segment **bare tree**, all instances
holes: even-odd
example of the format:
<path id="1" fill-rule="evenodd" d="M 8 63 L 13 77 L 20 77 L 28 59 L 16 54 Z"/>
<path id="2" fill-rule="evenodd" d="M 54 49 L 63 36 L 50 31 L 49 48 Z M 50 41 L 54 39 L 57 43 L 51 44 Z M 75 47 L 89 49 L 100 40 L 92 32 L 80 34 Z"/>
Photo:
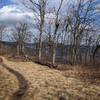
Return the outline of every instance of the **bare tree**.
<path id="1" fill-rule="evenodd" d="M 26 3 L 25 2 L 23 3 L 27 8 L 32 10 L 34 14 L 35 15 L 37 16 L 35 16 L 37 21 L 38 21 L 37 29 L 39 30 L 39 46 L 38 55 L 38 59 L 41 60 L 42 50 L 42 35 L 44 30 L 44 26 L 45 18 L 46 10 L 47 0 L 36 0 L 38 1 L 32 0 L 28 0 L 28 1 L 31 6 L 30 6 Z M 35 24 L 36 24 L 36 23 L 35 22 Z"/>
<path id="2" fill-rule="evenodd" d="M 22 1 L 24 2 L 23 3 L 28 9 L 32 10 L 35 17 L 36 17 L 35 22 L 33 28 L 38 30 L 36 33 L 39 31 L 39 35 L 35 36 L 35 39 L 38 45 L 38 59 L 41 60 L 42 54 L 42 47 L 44 42 L 48 42 L 49 47 L 50 46 L 49 50 L 50 49 L 52 45 L 52 63 L 55 64 L 56 61 L 57 45 L 61 40 L 62 46 L 66 45 L 64 44 L 68 44 L 72 45 L 70 47 L 72 48 L 68 49 L 71 57 L 66 58 L 71 60 L 71 62 L 73 65 L 78 63 L 82 53 L 80 53 L 80 47 L 83 39 L 86 35 L 91 34 L 92 31 L 94 31 L 96 16 L 96 11 L 97 11 L 94 6 L 95 5 L 94 2 L 96 0 L 76 0 L 76 1 L 72 3 L 68 3 L 70 4 L 68 7 L 70 6 L 70 11 L 66 10 L 66 18 L 63 19 L 63 18 L 65 14 L 62 14 L 62 9 L 61 9 L 63 6 L 63 1 L 65 0 L 60 0 L 60 4 L 58 5 L 58 9 L 56 6 L 53 10 L 53 8 L 51 5 L 52 11 L 49 12 L 48 10 L 50 10 L 48 5 L 48 8 L 47 5 L 48 4 L 47 0 L 27 0 L 27 2 Z M 48 23 L 48 29 L 49 30 L 45 30 L 45 29 L 47 26 L 45 26 L 45 22 L 46 24 L 48 20 L 46 20 L 48 14 L 48 17 L 51 13 L 54 16 L 53 23 Z M 64 48 L 64 47 L 63 47 L 62 52 L 63 54 Z M 90 46 L 88 40 L 88 45 Z M 47 39 L 44 38 L 47 37 Z M 50 53 L 51 51 L 51 50 L 49 51 Z M 89 40 L 92 38 L 88 39 Z M 45 36 L 46 35 L 48 36 Z M 81 63 L 81 60 L 80 61 Z"/>
<path id="3" fill-rule="evenodd" d="M 0 25 L 0 47 L 1 51 L 0 49 L 2 55 L 2 47 L 3 35 L 4 29 L 7 27 L 3 25 Z"/>
<path id="4" fill-rule="evenodd" d="M 53 27 L 52 17 L 50 20 L 49 18 L 47 23 L 46 21 L 45 28 L 45 35 L 44 33 L 45 37 L 44 35 L 45 39 L 42 41 L 44 42 L 48 45 L 46 46 L 48 49 L 48 57 L 51 58 L 52 56 L 52 49 L 53 39 L 52 35 Z"/>
<path id="5" fill-rule="evenodd" d="M 79 48 L 81 43 L 82 37 L 83 39 L 83 34 L 88 31 L 90 30 L 91 32 L 91 28 L 93 28 L 92 26 L 94 21 L 93 12 L 94 12 L 93 1 L 94 0 L 86 0 L 88 1 L 84 0 L 77 0 L 77 4 L 73 5 L 68 18 L 69 28 L 69 29 L 71 33 L 72 39 L 71 46 L 72 44 L 72 55 L 71 60 L 72 58 L 72 64 L 76 64 L 78 59 L 79 52 Z"/>
<path id="6" fill-rule="evenodd" d="M 93 59 L 93 64 L 95 64 L 95 56 L 97 52 L 100 48 L 100 35 L 99 35 L 96 40 L 95 47 L 93 47 L 93 57 L 92 55 Z"/>
<path id="7" fill-rule="evenodd" d="M 24 23 L 19 23 L 19 24 L 15 26 L 13 30 L 13 34 L 12 34 L 15 41 L 16 41 L 17 45 L 17 55 L 23 55 L 25 53 L 24 50 L 24 43 L 32 39 L 31 38 L 32 35 L 28 28 L 28 25 L 26 23 L 22 24 Z"/>
<path id="8" fill-rule="evenodd" d="M 54 26 L 55 30 L 54 28 L 53 41 L 53 48 L 52 59 L 52 63 L 55 64 L 56 58 L 56 54 L 57 40 L 57 35 L 59 34 L 57 34 L 60 24 L 60 16 L 59 16 L 62 5 L 64 0 L 61 0 L 60 4 L 57 10 L 56 12 L 55 10 L 55 19 Z"/>

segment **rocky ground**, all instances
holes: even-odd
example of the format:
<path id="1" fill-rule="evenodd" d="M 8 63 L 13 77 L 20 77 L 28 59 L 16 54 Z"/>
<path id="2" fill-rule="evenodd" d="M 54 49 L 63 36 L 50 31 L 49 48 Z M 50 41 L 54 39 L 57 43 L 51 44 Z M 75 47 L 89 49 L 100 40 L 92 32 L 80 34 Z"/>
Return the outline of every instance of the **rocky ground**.
<path id="1" fill-rule="evenodd" d="M 32 62 L 17 62 L 9 61 L 2 57 L 4 65 L 0 65 L 0 100 L 100 100 L 100 70 L 96 70 L 91 70 L 89 73 L 88 69 L 87 71 L 82 69 L 74 68 L 70 70 L 64 71 L 60 71 L 48 68 L 48 67 L 36 64 Z M 89 78 L 87 77 L 90 76 Z M 93 73 L 92 72 L 91 71 L 93 71 Z M 84 75 L 83 73 L 84 71 Z M 93 78 L 92 80 L 92 76 Z"/>

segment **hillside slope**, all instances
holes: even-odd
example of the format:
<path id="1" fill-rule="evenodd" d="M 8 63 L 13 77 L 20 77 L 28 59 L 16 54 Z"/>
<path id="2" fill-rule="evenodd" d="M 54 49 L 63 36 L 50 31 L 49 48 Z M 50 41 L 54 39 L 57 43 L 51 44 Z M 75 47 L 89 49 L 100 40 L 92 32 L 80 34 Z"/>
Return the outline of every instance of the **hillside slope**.
<path id="1" fill-rule="evenodd" d="M 11 70 L 7 69 L 13 74 L 17 72 L 20 73 L 19 76 L 20 77 L 21 75 L 21 78 L 19 80 L 19 90 L 17 90 L 16 95 L 20 97 L 19 98 L 18 100 L 22 99 L 20 100 L 100 100 L 100 85 L 94 84 L 89 84 L 80 80 L 80 79 L 73 77 L 69 77 L 71 76 L 65 77 L 63 74 L 63 72 L 57 70 L 51 69 L 48 68 L 48 67 L 36 64 L 32 62 L 15 62 L 9 61 L 2 57 L 3 59 L 3 63 L 9 68 L 13 70 Z M 14 75 L 18 78 L 17 74 Z M 22 89 L 22 91 L 18 91 L 21 89 Z M 17 100 L 15 95 L 14 95 L 16 100 Z M 26 85 L 23 87 L 21 86 Z M 21 95 L 23 96 L 20 96 Z"/>

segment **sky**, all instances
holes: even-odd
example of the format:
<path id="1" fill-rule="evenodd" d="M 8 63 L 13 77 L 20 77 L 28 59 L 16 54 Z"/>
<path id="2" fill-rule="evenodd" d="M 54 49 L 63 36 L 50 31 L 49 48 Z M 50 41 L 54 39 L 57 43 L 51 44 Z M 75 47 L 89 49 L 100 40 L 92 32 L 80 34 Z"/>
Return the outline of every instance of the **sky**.
<path id="1" fill-rule="evenodd" d="M 0 23 L 6 24 L 4 23 L 11 24 L 15 24 L 16 22 L 23 21 L 21 22 L 26 21 L 26 18 L 28 22 L 32 22 L 32 21 L 34 17 L 33 11 L 32 13 L 29 9 L 26 9 L 20 2 L 23 0 L 0 0 Z M 60 0 L 50 0 L 52 6 L 56 4 L 56 7 L 58 5 L 59 1 Z"/>
<path id="2" fill-rule="evenodd" d="M 10 24 L 11 25 L 15 24 L 19 22 L 23 22 L 28 21 L 29 23 L 33 23 L 34 21 L 34 19 L 35 17 L 33 12 L 25 8 L 21 3 L 22 0 L 0 0 L 0 24 L 4 24 L 9 25 Z M 50 6 L 56 6 L 56 8 L 59 4 L 60 0 L 49 0 L 50 2 Z M 69 0 L 64 0 L 64 4 L 69 3 L 67 1 Z M 97 2 L 99 5 L 100 8 L 100 0 L 96 0 L 99 2 Z M 50 18 L 52 15 L 50 16 L 49 14 Z M 71 2 L 72 0 L 69 1 Z"/>
<path id="3" fill-rule="evenodd" d="M 34 16 L 32 12 L 28 12 L 30 11 L 24 9 L 23 11 L 23 7 L 19 4 L 18 4 L 14 1 L 18 1 L 16 0 L 0 0 L 0 23 L 4 24 L 8 23 L 6 24 L 14 24 L 19 21 L 25 21 L 27 17 L 27 20 L 32 18 Z"/>
<path id="4" fill-rule="evenodd" d="M 22 22 L 26 21 L 27 18 L 27 21 L 31 23 L 35 16 L 34 16 L 33 12 L 30 11 L 24 7 L 21 3 L 21 1 L 24 1 L 22 0 L 0 0 L 0 23 L 7 24 L 5 23 L 10 24 L 15 24 L 17 22 L 22 21 Z M 47 0 L 50 1 L 50 6 L 55 6 L 56 3 L 56 8 L 59 4 L 60 0 Z M 64 3 L 63 4 L 69 3 L 67 1 L 69 0 L 64 0 Z M 100 0 L 97 0 L 99 4 L 100 4 Z M 70 2 L 72 1 L 74 0 L 70 0 Z M 28 0 L 23 0 L 26 1 Z"/>
<path id="5" fill-rule="evenodd" d="M 27 18 L 28 22 L 32 22 L 33 18 L 35 17 L 33 13 L 33 12 L 28 9 L 24 8 L 26 7 L 22 5 L 21 2 L 22 1 L 29 1 L 27 0 L 0 0 L 0 23 L 6 24 L 5 23 L 9 24 L 13 24 L 19 21 L 26 21 Z M 47 0 L 51 2 L 49 2 L 50 7 L 53 6 L 55 6 L 56 3 L 56 8 L 59 4 L 60 0 Z M 66 4 L 68 0 L 64 0 L 64 3 L 62 4 Z"/>
<path id="6" fill-rule="evenodd" d="M 0 24 L 9 25 L 7 26 L 11 27 L 17 23 L 22 22 L 26 22 L 27 21 L 29 23 L 34 23 L 34 19 L 35 17 L 32 11 L 31 11 L 27 9 L 20 3 L 22 1 L 20 0 L 0 0 Z M 57 0 L 58 1 L 54 0 L 51 0 L 51 4 L 52 3 L 51 5 L 56 3 L 58 4 L 60 2 Z M 6 35 L 5 33 L 4 39 L 4 40 L 8 40 L 5 38 L 6 36 Z M 10 33 L 7 33 L 8 36 Z"/>
<path id="7" fill-rule="evenodd" d="M 25 22 L 27 18 L 28 23 L 29 22 L 33 22 L 30 20 L 33 20 L 33 15 L 34 17 L 33 13 L 29 12 L 26 10 L 23 11 L 23 7 L 18 3 L 18 5 L 15 1 L 15 0 L 4 0 L 0 0 L 0 23 L 1 25 L 5 24 L 3 25 L 8 25 L 9 27 L 9 28 L 16 24 L 17 23 L 23 21 L 21 22 Z M 5 30 L 5 34 L 3 36 L 3 40 L 5 41 L 9 41 L 9 39 L 12 40 L 10 39 L 11 37 L 10 38 L 11 34 L 10 36 L 11 33 L 7 31 L 7 34 Z M 17 1 L 18 1 L 20 0 L 16 0 Z M 9 35 L 9 38 L 8 37 Z"/>
<path id="8" fill-rule="evenodd" d="M 12 4 L 11 0 L 0 0 L 0 8 L 2 8 L 2 7 L 7 5 Z"/>

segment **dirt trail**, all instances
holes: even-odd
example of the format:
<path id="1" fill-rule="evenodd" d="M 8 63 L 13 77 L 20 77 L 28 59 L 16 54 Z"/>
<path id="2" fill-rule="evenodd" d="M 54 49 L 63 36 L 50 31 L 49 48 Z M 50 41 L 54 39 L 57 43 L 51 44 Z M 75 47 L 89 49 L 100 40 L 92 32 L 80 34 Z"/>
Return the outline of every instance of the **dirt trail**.
<path id="1" fill-rule="evenodd" d="M 6 65 L 2 63 L 0 64 L 10 72 L 16 76 L 19 83 L 19 87 L 18 91 L 16 91 L 13 95 L 12 100 L 21 100 L 21 98 L 25 93 L 27 91 L 28 87 L 27 81 L 25 80 L 24 76 L 23 76 L 18 72 L 14 70 L 11 68 L 10 68 Z"/>

